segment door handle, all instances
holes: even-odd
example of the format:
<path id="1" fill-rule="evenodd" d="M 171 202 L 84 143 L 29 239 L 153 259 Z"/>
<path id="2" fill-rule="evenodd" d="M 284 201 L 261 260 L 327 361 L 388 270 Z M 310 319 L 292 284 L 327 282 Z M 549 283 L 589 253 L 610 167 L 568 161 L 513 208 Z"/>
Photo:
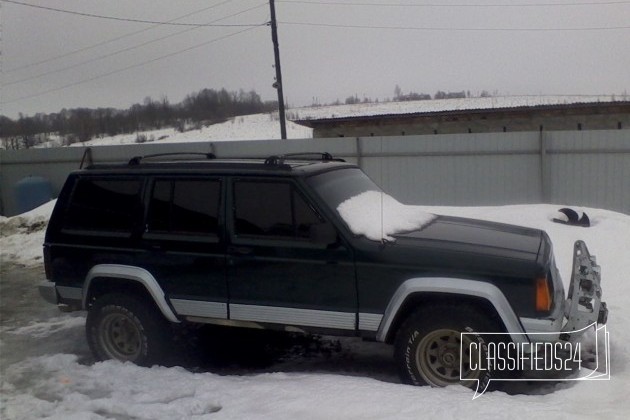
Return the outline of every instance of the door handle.
<path id="1" fill-rule="evenodd" d="M 231 254 L 242 255 L 251 255 L 253 252 L 253 248 L 247 247 L 240 247 L 232 246 L 228 248 L 228 252 Z"/>

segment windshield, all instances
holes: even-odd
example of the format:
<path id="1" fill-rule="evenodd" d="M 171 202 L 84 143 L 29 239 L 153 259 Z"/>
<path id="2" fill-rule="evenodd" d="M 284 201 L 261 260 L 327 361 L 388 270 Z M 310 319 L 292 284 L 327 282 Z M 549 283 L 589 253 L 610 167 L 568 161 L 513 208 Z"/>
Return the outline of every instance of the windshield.
<path id="1" fill-rule="evenodd" d="M 435 220 L 436 216 L 425 212 L 419 207 L 402 204 L 392 197 L 382 192 L 371 179 L 360 170 L 355 168 L 327 172 L 308 179 L 307 182 L 315 189 L 331 208 L 337 211 L 352 233 L 376 241 L 395 241 L 394 235 L 421 229 Z"/>
<path id="2" fill-rule="evenodd" d="M 368 191 L 376 191 L 380 192 L 381 190 L 364 172 L 357 168 L 350 168 L 346 169 L 338 170 L 323 173 L 309 178 L 308 177 L 307 181 L 333 210 L 337 208 L 344 201 Z"/>

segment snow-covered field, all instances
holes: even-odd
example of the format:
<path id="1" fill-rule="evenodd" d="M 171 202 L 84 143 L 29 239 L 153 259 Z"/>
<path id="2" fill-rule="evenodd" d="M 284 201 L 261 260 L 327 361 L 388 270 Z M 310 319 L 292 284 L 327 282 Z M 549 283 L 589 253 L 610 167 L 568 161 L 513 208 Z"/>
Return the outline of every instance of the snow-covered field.
<path id="1" fill-rule="evenodd" d="M 181 142 L 196 142 L 246 140 L 280 139 L 280 125 L 277 113 L 263 113 L 233 117 L 226 122 L 200 127 L 202 128 L 181 132 L 171 127 L 158 130 L 143 131 L 135 133 L 117 135 L 112 137 L 96 138 L 86 142 L 73 144 L 72 146 L 96 146 L 130 144 L 136 143 L 137 136 L 144 136 L 147 141 L 164 143 Z M 288 139 L 295 139 L 312 138 L 312 129 L 287 120 L 286 126 Z M 58 147 L 62 145 L 59 139 L 40 144 L 36 147 Z"/>
<path id="2" fill-rule="evenodd" d="M 0 357 L 1 375 L 0 418 L 5 419 L 326 419 L 416 419 L 420 418 L 467 419 L 509 418 L 518 419 L 630 418 L 630 309 L 627 302 L 630 295 L 630 216 L 600 209 L 584 209 L 593 221 L 590 228 L 571 227 L 550 222 L 559 206 L 546 205 L 462 208 L 450 207 L 421 207 L 426 212 L 465 216 L 542 228 L 548 232 L 554 244 L 557 261 L 566 284 L 570 274 L 573 241 L 584 239 L 602 267 L 602 287 L 610 312 L 608 325 L 611 347 L 611 381 L 582 381 L 525 385 L 506 391 L 489 392 L 473 401 L 471 390 L 458 386 L 442 389 L 401 385 L 397 382 L 390 352 L 379 344 L 348 340 L 339 342 L 342 350 L 316 361 L 302 360 L 275 364 L 264 370 L 242 368 L 220 371 L 162 367 L 144 368 L 112 361 L 93 363 L 82 340 L 83 315 L 54 313 L 43 301 L 33 302 L 28 312 L 17 313 L 1 320 Z M 40 254 L 45 222 L 53 206 L 49 204 L 18 217 L 0 219 L 0 256 L 3 264 L 41 272 Z M 2 276 L 0 283 L 3 292 L 16 288 L 26 296 L 35 283 Z M 2 305 L 13 304 L 2 297 Z"/>

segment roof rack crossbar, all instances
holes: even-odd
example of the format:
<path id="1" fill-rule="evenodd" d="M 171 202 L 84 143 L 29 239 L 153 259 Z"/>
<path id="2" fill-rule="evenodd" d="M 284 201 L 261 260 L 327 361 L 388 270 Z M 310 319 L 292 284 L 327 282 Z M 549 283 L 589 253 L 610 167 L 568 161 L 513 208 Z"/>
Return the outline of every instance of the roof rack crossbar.
<path id="1" fill-rule="evenodd" d="M 293 153 L 278 155 L 273 155 L 269 157 L 265 160 L 265 165 L 269 165 L 273 166 L 282 165 L 286 159 L 291 158 L 297 158 L 300 160 L 309 160 L 326 162 L 333 161 L 341 162 L 345 162 L 345 160 L 338 158 L 333 157 L 330 153 L 326 152 L 308 152 L 304 153 Z"/>
<path id="2" fill-rule="evenodd" d="M 153 154 L 142 156 L 136 156 L 130 159 L 128 163 L 131 166 L 140 164 L 142 160 L 146 159 L 162 157 L 173 156 L 202 156 L 206 159 L 216 159 L 216 155 L 213 153 L 191 152 L 174 152 L 172 153 L 167 153 Z"/>

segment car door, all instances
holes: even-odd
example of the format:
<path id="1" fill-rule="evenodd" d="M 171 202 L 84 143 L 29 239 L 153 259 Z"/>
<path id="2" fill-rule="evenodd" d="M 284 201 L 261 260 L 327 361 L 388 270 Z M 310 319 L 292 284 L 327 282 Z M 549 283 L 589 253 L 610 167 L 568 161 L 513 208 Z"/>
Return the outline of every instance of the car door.
<path id="1" fill-rule="evenodd" d="M 170 176 L 172 177 L 155 177 L 149 188 L 146 224 L 142 238 L 142 243 L 145 250 L 141 265 L 155 277 L 179 315 L 209 318 L 227 318 L 227 291 L 223 213 L 224 203 L 222 197 L 223 184 L 218 177 Z"/>
<path id="2" fill-rule="evenodd" d="M 318 211 L 300 190 L 297 183 L 290 179 L 232 178 L 228 184 L 230 205 L 228 210 L 229 244 L 227 249 L 229 301 L 230 319 L 349 330 L 356 329 L 357 300 L 353 260 L 350 250 L 340 239 L 333 227 Z"/>

